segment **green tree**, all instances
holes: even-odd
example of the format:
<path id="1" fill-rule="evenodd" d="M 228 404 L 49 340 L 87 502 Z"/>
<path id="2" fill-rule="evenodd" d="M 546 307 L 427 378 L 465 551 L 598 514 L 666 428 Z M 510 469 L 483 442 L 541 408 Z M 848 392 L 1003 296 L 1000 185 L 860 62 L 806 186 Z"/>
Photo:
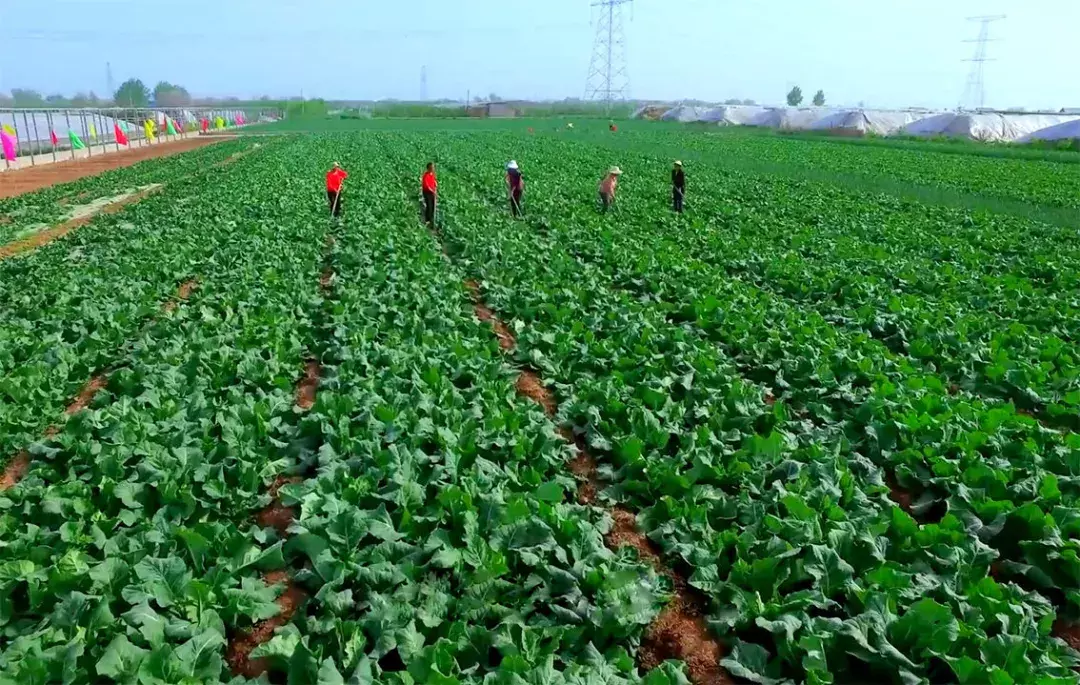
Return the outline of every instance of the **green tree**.
<path id="1" fill-rule="evenodd" d="M 151 93 L 145 84 L 139 79 L 129 79 L 121 84 L 114 96 L 114 101 L 117 106 L 126 107 L 145 107 L 149 106 Z"/>
<path id="2" fill-rule="evenodd" d="M 48 106 L 55 107 L 64 107 L 71 106 L 67 98 L 61 94 L 51 94 L 45 98 L 45 101 Z"/>
<path id="3" fill-rule="evenodd" d="M 825 105 L 826 99 L 823 90 L 819 90 L 814 96 L 812 101 L 814 105 L 820 107 Z"/>
<path id="4" fill-rule="evenodd" d="M 154 104 L 158 106 L 171 107 L 176 107 L 187 106 L 191 104 L 192 99 L 188 91 L 181 86 L 164 81 L 160 81 L 155 87 L 153 93 Z"/>
<path id="5" fill-rule="evenodd" d="M 87 107 L 96 107 L 100 106 L 100 99 L 92 90 L 89 94 L 83 93 L 77 93 L 71 98 L 70 103 L 71 106 L 80 108 Z"/>
<path id="6" fill-rule="evenodd" d="M 803 96 L 801 88 L 796 84 L 788 94 L 786 99 L 789 106 L 796 107 L 801 104 L 803 100 Z"/>
<path id="7" fill-rule="evenodd" d="M 15 88 L 10 91 L 16 107 L 42 107 L 45 103 L 44 98 L 38 91 L 30 89 L 25 89 Z"/>

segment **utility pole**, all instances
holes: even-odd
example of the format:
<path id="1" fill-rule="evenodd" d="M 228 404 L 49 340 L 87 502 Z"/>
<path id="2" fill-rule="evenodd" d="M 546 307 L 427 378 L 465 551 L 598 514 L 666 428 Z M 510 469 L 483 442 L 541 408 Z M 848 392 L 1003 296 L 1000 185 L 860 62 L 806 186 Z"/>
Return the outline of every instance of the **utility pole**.
<path id="1" fill-rule="evenodd" d="M 106 66 L 106 77 L 107 93 L 107 97 L 111 99 L 114 97 L 115 92 L 114 85 L 113 76 L 111 68 L 111 63 L 107 61 Z"/>
<path id="2" fill-rule="evenodd" d="M 420 86 L 420 99 L 422 102 L 426 102 L 428 98 L 427 91 L 427 68 L 425 64 L 421 69 Z"/>
<path id="3" fill-rule="evenodd" d="M 630 4 L 633 0 L 598 0 L 591 5 L 600 9 L 586 86 L 585 100 L 604 100 L 606 112 L 610 114 L 613 100 L 626 100 L 629 89 L 629 79 L 626 61 L 626 43 L 623 25 L 623 6 Z"/>
<path id="4" fill-rule="evenodd" d="M 1006 15 L 989 15 L 985 16 L 968 17 L 968 21 L 977 21 L 981 23 L 978 39 L 962 41 L 976 44 L 975 52 L 973 57 L 963 61 L 972 63 L 972 67 L 968 77 L 960 105 L 962 109 L 967 103 L 974 103 L 975 109 L 982 109 L 985 105 L 985 99 L 984 66 L 986 62 L 994 60 L 987 57 L 987 47 L 990 42 L 995 42 L 999 39 L 993 39 L 989 37 L 991 23 L 1006 19 Z"/>

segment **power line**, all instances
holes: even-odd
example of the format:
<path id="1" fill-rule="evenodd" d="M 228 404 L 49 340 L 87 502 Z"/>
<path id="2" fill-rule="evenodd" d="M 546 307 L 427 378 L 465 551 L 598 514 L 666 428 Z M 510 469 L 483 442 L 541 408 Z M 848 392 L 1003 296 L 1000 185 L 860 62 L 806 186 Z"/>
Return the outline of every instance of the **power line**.
<path id="1" fill-rule="evenodd" d="M 995 42 L 999 39 L 993 39 L 989 37 L 991 23 L 1006 19 L 1006 15 L 987 15 L 983 16 L 969 17 L 967 21 L 977 21 L 981 24 L 978 37 L 973 40 L 966 40 L 962 42 L 976 44 L 975 52 L 973 57 L 964 61 L 973 63 L 968 77 L 960 104 L 961 108 L 970 103 L 974 103 L 975 109 L 982 109 L 985 105 L 985 63 L 989 61 L 997 61 L 987 57 L 987 47 L 990 42 Z"/>
<path id="2" fill-rule="evenodd" d="M 613 100 L 627 100 L 630 85 L 626 59 L 626 43 L 623 25 L 623 6 L 630 4 L 633 0 L 600 0 L 591 4 L 601 8 L 597 24 L 585 93 L 585 100 L 603 100 L 609 114 Z"/>

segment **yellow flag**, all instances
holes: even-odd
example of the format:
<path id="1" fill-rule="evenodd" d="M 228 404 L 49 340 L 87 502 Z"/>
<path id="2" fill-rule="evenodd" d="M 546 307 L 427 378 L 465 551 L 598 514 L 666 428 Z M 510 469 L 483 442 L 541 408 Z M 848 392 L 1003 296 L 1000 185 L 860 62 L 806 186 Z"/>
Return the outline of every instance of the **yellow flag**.
<path id="1" fill-rule="evenodd" d="M 13 127 L 7 124 L 2 124 L 2 130 L 15 138 L 17 136 L 16 132 Z"/>
<path id="2" fill-rule="evenodd" d="M 94 124 L 90 122 L 89 127 L 89 134 L 91 139 L 96 141 L 97 135 L 96 128 Z"/>
<path id="3" fill-rule="evenodd" d="M 156 139 L 154 131 L 154 124 L 151 120 L 147 119 L 144 123 L 144 128 L 147 140 L 153 141 Z"/>

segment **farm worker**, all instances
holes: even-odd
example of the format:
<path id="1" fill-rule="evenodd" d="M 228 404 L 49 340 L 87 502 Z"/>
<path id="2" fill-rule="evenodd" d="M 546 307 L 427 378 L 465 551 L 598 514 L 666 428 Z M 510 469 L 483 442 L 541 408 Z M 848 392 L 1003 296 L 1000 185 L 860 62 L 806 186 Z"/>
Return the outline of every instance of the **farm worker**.
<path id="1" fill-rule="evenodd" d="M 673 208 L 675 212 L 682 213 L 685 190 L 685 175 L 681 161 L 675 160 L 671 175 L 671 179 L 673 191 Z"/>
<path id="2" fill-rule="evenodd" d="M 615 201 L 616 191 L 619 176 L 624 172 L 617 166 L 613 166 L 599 184 L 599 193 L 602 212 L 606 212 Z"/>
<path id="3" fill-rule="evenodd" d="M 506 180 L 512 215 L 517 218 L 521 213 L 521 205 L 524 186 L 524 182 L 516 160 L 511 160 L 506 167 Z"/>
<path id="4" fill-rule="evenodd" d="M 424 220 L 429 226 L 434 226 L 435 220 L 437 196 L 437 181 L 435 173 L 435 162 L 429 162 L 423 175 L 421 186 L 424 204 Z"/>
<path id="5" fill-rule="evenodd" d="M 342 168 L 339 162 L 335 162 L 332 168 L 326 175 L 327 198 L 330 207 L 331 215 L 336 218 L 341 216 L 342 206 L 342 193 L 343 181 L 348 177 L 348 173 Z"/>
<path id="6" fill-rule="evenodd" d="M 617 132 L 617 127 L 613 121 L 612 121 L 610 122 L 609 123 L 609 130 L 612 132 Z"/>
<path id="7" fill-rule="evenodd" d="M 567 129 L 571 129 L 571 131 L 574 127 L 573 123 L 572 122 L 568 122 L 567 125 Z"/>

